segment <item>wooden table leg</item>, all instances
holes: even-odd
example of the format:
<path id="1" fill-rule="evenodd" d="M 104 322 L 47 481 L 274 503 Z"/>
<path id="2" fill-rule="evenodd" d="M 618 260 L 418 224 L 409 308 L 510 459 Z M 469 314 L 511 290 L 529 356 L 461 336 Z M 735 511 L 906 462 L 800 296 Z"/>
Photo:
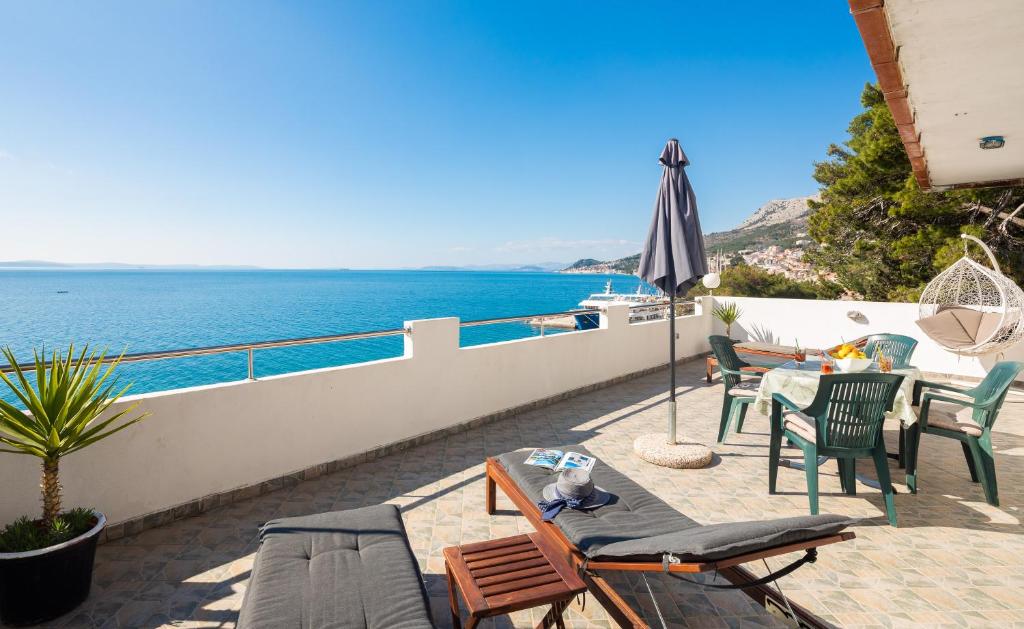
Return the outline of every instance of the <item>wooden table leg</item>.
<path id="1" fill-rule="evenodd" d="M 452 624 L 455 629 L 461 629 L 461 624 L 459 606 L 456 591 L 456 584 L 451 569 L 446 563 L 446 572 L 448 584 L 450 610 L 452 615 Z M 472 617 L 470 620 L 472 624 Z"/>
<path id="2" fill-rule="evenodd" d="M 494 479 L 490 474 L 486 474 L 485 483 L 486 512 L 490 515 L 494 514 L 496 510 L 496 484 Z"/>
<path id="3" fill-rule="evenodd" d="M 535 629 L 549 629 L 553 625 L 559 629 L 565 629 L 564 619 L 563 615 L 565 609 L 570 605 L 568 601 L 557 602 L 552 604 L 549 610 L 542 619 L 541 622 L 536 625 Z"/>

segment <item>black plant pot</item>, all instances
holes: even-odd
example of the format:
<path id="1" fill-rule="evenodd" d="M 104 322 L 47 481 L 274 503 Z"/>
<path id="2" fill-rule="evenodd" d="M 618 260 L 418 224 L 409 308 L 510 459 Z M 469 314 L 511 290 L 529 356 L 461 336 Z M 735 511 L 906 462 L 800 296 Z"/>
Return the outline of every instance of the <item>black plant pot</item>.
<path id="1" fill-rule="evenodd" d="M 87 598 L 90 590 L 97 540 L 106 523 L 104 515 L 96 512 L 97 522 L 89 531 L 69 541 L 40 550 L 17 553 L 0 553 L 0 622 L 10 625 L 31 625 L 51 620 L 72 610 Z"/>

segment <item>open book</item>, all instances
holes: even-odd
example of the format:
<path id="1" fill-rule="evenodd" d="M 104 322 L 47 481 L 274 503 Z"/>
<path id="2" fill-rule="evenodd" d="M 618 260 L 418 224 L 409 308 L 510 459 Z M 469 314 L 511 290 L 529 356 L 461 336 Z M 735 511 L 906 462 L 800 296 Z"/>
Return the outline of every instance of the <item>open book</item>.
<path id="1" fill-rule="evenodd" d="M 538 448 L 533 451 L 526 460 L 524 464 L 548 468 L 554 471 L 560 471 L 566 469 L 582 469 L 588 471 L 592 470 L 596 462 L 594 457 L 574 452 L 564 452 L 559 450 Z"/>

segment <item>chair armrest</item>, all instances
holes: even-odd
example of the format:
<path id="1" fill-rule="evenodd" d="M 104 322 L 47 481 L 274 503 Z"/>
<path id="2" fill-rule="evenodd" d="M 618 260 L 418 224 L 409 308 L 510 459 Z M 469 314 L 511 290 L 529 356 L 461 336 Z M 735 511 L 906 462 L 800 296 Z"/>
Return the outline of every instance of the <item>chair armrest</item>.
<path id="1" fill-rule="evenodd" d="M 965 388 L 943 383 L 939 383 L 923 380 L 915 380 L 913 390 L 913 405 L 919 405 L 921 393 L 924 388 L 937 389 L 955 392 L 965 394 L 972 389 Z"/>
<path id="2" fill-rule="evenodd" d="M 772 393 L 772 407 L 770 420 L 770 424 L 773 431 L 778 431 L 780 435 L 784 428 L 784 423 L 782 417 L 784 408 L 792 411 L 801 412 L 803 409 L 780 393 Z"/>
<path id="3" fill-rule="evenodd" d="M 948 402 L 962 406 L 974 408 L 985 408 L 989 405 L 976 401 L 972 401 L 961 398 L 956 398 L 935 393 L 927 392 L 925 394 L 923 402 L 929 400 Z"/>
<path id="4" fill-rule="evenodd" d="M 798 412 L 802 412 L 803 409 L 780 393 L 773 393 L 772 396 L 773 407 L 775 403 L 777 403 L 786 408 L 792 411 Z"/>
<path id="5" fill-rule="evenodd" d="M 741 379 L 745 376 L 752 378 L 761 378 L 763 374 L 744 370 L 748 368 L 742 368 L 739 370 L 734 370 L 723 367 L 719 363 L 719 369 L 722 373 L 737 377 Z"/>
<path id="6" fill-rule="evenodd" d="M 985 404 L 974 401 L 970 401 L 960 398 L 956 398 L 935 393 L 927 392 L 921 402 L 918 422 L 921 429 L 927 432 L 928 420 L 932 401 L 939 401 L 951 403 L 962 406 L 975 409 L 975 418 L 978 419 L 978 411 L 985 413 L 982 417 L 988 418 L 992 402 Z M 987 420 L 978 422 L 984 426 Z"/>

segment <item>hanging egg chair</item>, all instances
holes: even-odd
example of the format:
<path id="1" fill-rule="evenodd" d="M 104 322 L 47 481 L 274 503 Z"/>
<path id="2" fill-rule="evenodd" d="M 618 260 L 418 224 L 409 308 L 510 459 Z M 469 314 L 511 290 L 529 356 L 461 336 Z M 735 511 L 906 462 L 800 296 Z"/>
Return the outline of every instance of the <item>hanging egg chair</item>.
<path id="1" fill-rule="evenodd" d="M 981 240 L 966 234 L 961 234 L 966 243 L 964 256 L 933 279 L 926 287 L 921 296 L 917 324 L 926 335 L 945 348 L 962 355 L 977 356 L 1001 351 L 1024 339 L 1024 291 L 1001 272 L 993 253 Z M 979 264 L 967 256 L 967 240 L 977 243 L 989 258 L 992 268 Z"/>

